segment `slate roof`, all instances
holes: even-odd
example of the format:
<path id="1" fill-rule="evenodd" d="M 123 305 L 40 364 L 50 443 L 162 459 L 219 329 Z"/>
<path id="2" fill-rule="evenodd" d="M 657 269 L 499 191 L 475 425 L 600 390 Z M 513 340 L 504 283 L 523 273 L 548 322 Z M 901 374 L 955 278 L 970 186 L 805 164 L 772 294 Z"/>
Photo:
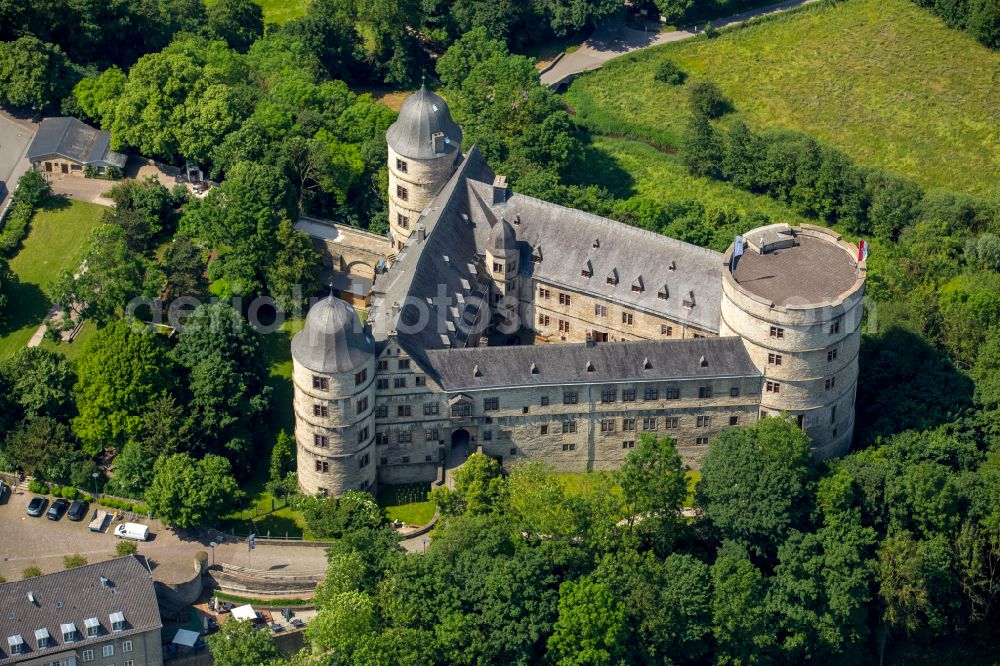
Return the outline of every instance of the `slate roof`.
<path id="1" fill-rule="evenodd" d="M 655 340 L 588 344 L 552 344 L 464 349 L 436 350 L 428 352 L 429 368 L 446 391 L 456 391 L 540 385 L 563 385 L 580 383 L 671 380 L 697 378 L 760 376 L 738 337 Z"/>
<path id="2" fill-rule="evenodd" d="M 489 206 L 493 216 L 515 222 L 514 227 L 522 252 L 520 269 L 543 281 L 581 292 L 594 294 L 616 303 L 664 316 L 714 333 L 718 333 L 721 308 L 722 272 L 725 267 L 722 254 L 636 227 L 516 193 L 510 194 L 503 203 Z M 483 202 L 492 201 L 492 185 L 485 182 L 469 182 Z M 541 256 L 541 263 L 532 263 L 532 253 Z M 663 289 L 667 297 L 664 301 L 658 296 Z M 685 307 L 685 301 L 694 302 L 694 307 Z M 592 273 L 589 278 L 583 276 L 584 269 Z M 609 275 L 614 277 L 615 284 L 608 284 Z M 640 292 L 632 291 L 633 283 L 639 287 Z M 474 208 L 473 219 L 479 217 Z"/>
<path id="3" fill-rule="evenodd" d="M 43 120 L 26 154 L 29 161 L 36 161 L 45 157 L 58 156 L 83 164 L 92 164 L 96 166 L 115 166 L 123 169 L 128 158 L 124 155 L 110 150 L 110 134 L 91 127 L 72 117 L 54 117 Z"/>
<path id="4" fill-rule="evenodd" d="M 12 664 L 107 640 L 112 631 L 110 616 L 114 613 L 123 613 L 125 621 L 125 629 L 113 634 L 117 639 L 162 628 L 152 575 L 137 556 L 128 556 L 16 582 L 0 585 L 0 665 Z M 11 656 L 8 638 L 19 634 L 24 642 L 24 654 Z M 64 642 L 61 625 L 71 623 L 76 627 L 77 640 L 70 644 Z M 98 637 L 88 638 L 85 623 L 90 618 L 97 618 L 101 628 Z M 36 632 L 44 629 L 49 633 L 51 647 L 38 649 Z M 102 586 L 101 575 L 110 580 L 110 587 Z M 34 604 L 28 599 L 29 591 L 35 599 Z"/>
<path id="5" fill-rule="evenodd" d="M 361 323 L 354 308 L 344 301 L 331 295 L 316 303 L 309 310 L 303 328 L 293 337 L 291 347 L 293 356 L 298 363 L 313 371 L 328 373 L 352 372 L 366 363 L 374 348 L 373 342 L 366 326 Z"/>
<path id="6" fill-rule="evenodd" d="M 423 85 L 420 90 L 408 97 L 401 107 L 397 120 L 389 128 L 386 136 L 388 145 L 399 155 L 414 159 L 431 159 L 444 154 L 451 154 L 460 149 L 463 136 L 461 128 L 452 119 L 447 105 L 442 98 L 429 90 Z M 448 142 L 446 153 L 435 153 L 432 136 L 438 132 L 443 132 Z"/>

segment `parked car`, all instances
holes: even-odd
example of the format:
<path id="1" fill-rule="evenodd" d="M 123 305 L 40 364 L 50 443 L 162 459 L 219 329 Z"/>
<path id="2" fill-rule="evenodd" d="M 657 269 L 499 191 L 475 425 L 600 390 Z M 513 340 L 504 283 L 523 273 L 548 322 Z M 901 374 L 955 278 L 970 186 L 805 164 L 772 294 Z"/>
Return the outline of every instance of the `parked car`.
<path id="1" fill-rule="evenodd" d="M 48 503 L 47 498 L 36 496 L 29 503 L 27 509 L 27 515 L 35 517 L 39 517 L 43 514 Z"/>
<path id="2" fill-rule="evenodd" d="M 0 479 L 0 504 L 9 496 L 10 492 L 10 488 Z"/>
<path id="3" fill-rule="evenodd" d="M 88 515 L 89 506 L 87 502 L 82 500 L 75 500 L 71 504 L 67 513 L 68 519 L 72 521 L 81 521 Z"/>
<path id="4" fill-rule="evenodd" d="M 69 501 L 63 498 L 58 498 L 50 506 L 46 515 L 49 520 L 57 521 L 65 514 L 70 504 Z"/>
<path id="5" fill-rule="evenodd" d="M 124 523 L 117 526 L 114 531 L 115 536 L 120 538 L 141 541 L 147 541 L 149 537 L 149 527 L 138 523 Z"/>

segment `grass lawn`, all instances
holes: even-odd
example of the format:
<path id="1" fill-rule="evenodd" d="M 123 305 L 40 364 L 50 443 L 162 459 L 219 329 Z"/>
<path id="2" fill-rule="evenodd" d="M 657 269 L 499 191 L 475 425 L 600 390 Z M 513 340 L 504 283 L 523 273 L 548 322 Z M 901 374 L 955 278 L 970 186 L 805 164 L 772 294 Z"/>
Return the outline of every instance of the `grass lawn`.
<path id="1" fill-rule="evenodd" d="M 43 292 L 44 287 L 63 269 L 73 267 L 90 232 L 100 224 L 105 208 L 99 205 L 53 197 L 37 211 L 30 225 L 29 233 L 17 255 L 10 262 L 10 267 L 18 276 L 19 282 L 10 295 L 7 313 L 0 324 L 0 360 L 8 358 L 18 350 L 24 347 L 49 310 L 50 304 Z M 71 345 L 61 345 L 57 348 L 68 354 L 77 354 L 85 340 L 78 340 Z M 88 336 L 93 333 L 93 325 L 89 324 Z"/>
<path id="2" fill-rule="evenodd" d="M 270 23 L 283 24 L 292 19 L 300 17 L 305 15 L 309 0 L 255 0 L 257 4 L 261 6 L 265 22 Z M 211 6 L 217 0 L 206 0 L 206 5 Z"/>
<path id="3" fill-rule="evenodd" d="M 1000 199 L 1000 90 L 995 73 L 1000 71 L 1000 52 L 991 51 L 908 0 L 848 0 L 834 5 L 822 3 L 726 32 L 713 40 L 698 38 L 654 48 L 612 60 L 602 70 L 578 77 L 565 96 L 579 120 L 597 132 L 643 138 L 662 146 L 676 146 L 687 117 L 687 86 L 668 86 L 652 79 L 657 65 L 670 57 L 690 75 L 688 81 L 705 78 L 715 81 L 736 108 L 729 117 L 745 119 L 752 127 L 778 126 L 799 129 L 846 152 L 861 164 L 887 167 L 922 183 Z"/>
<path id="4" fill-rule="evenodd" d="M 424 525 L 430 521 L 434 513 L 434 504 L 427 499 L 430 488 L 430 483 L 415 483 L 380 487 L 378 500 L 379 506 L 383 508 L 387 519 L 392 521 L 397 519 L 408 525 Z"/>
<path id="5" fill-rule="evenodd" d="M 764 213 L 773 220 L 795 224 L 809 221 L 779 202 L 767 196 L 753 194 L 725 182 L 691 175 L 678 156 L 659 150 L 639 141 L 595 135 L 587 149 L 586 165 L 600 164 L 600 168 L 590 168 L 573 175 L 574 180 L 583 184 L 595 184 L 605 186 L 616 198 L 627 198 L 637 194 L 662 202 L 679 199 L 696 199 L 708 208 L 719 207 L 735 210 L 743 214 L 753 211 Z"/>

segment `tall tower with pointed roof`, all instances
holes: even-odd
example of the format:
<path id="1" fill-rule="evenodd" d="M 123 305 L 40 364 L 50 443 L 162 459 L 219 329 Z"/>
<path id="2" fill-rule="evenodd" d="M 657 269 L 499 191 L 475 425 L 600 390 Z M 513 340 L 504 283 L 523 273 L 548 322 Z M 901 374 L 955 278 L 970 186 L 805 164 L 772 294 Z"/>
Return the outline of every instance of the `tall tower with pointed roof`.
<path id="1" fill-rule="evenodd" d="M 401 248 L 418 222 L 421 213 L 432 201 L 451 176 L 461 152 L 462 130 L 452 119 L 447 105 L 442 98 L 423 86 L 405 101 L 395 123 L 387 130 L 389 184 L 389 223 L 394 250 Z"/>

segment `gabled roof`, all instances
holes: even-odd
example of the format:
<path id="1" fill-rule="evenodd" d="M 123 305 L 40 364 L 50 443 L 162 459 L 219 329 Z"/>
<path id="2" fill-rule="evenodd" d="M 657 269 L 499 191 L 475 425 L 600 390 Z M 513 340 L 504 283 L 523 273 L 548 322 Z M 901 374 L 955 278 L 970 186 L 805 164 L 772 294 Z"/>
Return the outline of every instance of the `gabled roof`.
<path id="1" fill-rule="evenodd" d="M 127 159 L 125 155 L 110 150 L 110 134 L 91 127 L 75 118 L 69 117 L 56 117 L 43 120 L 26 154 L 29 161 L 35 161 L 44 157 L 57 156 L 76 162 L 98 166 L 115 166 L 123 169 Z"/>
<path id="2" fill-rule="evenodd" d="M 137 556 L 128 556 L 20 581 L 0 585 L 0 665 L 29 661 L 65 650 L 70 645 L 74 648 L 107 640 L 112 631 L 110 616 L 116 613 L 124 615 L 125 627 L 112 635 L 123 638 L 162 627 L 152 574 Z M 100 634 L 94 638 L 88 637 L 86 627 L 90 618 L 97 618 L 100 624 Z M 23 644 L 23 654 L 13 656 L 10 651 L 12 641 L 6 639 L 19 635 Z M 64 643 L 63 625 L 73 625 L 76 629 L 75 640 L 70 644 Z M 38 637 L 48 634 L 48 648 L 38 648 Z M 102 577 L 108 580 L 108 585 L 102 584 Z"/>
<path id="3" fill-rule="evenodd" d="M 553 344 L 438 350 L 428 351 L 429 369 L 447 392 L 455 391 L 541 385 L 564 385 L 578 383 L 673 380 L 698 378 L 759 376 L 759 372 L 750 359 L 740 337 L 707 338 L 677 339 L 585 344 Z"/>

